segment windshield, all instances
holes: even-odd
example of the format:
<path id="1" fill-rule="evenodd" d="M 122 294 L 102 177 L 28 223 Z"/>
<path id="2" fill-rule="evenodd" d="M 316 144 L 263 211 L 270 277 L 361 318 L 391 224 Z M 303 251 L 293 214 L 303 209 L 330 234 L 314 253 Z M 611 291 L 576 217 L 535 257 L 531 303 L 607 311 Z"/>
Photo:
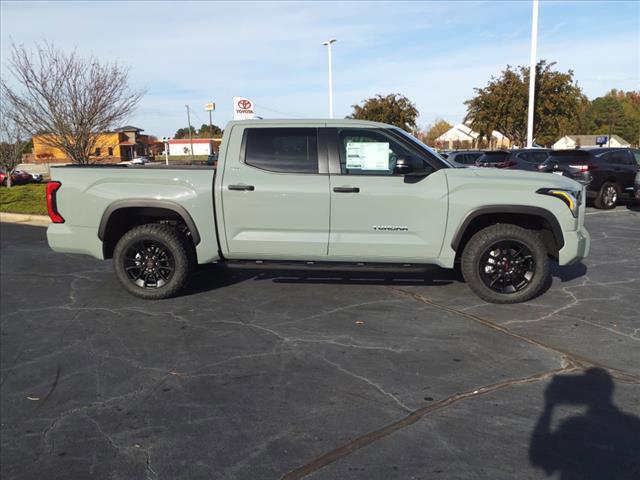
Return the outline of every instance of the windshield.
<path id="1" fill-rule="evenodd" d="M 452 168 L 456 168 L 454 164 L 445 158 L 436 151 L 419 140 L 415 137 L 403 130 L 399 128 L 394 128 L 393 131 L 401 135 L 406 139 L 419 148 L 419 149 L 424 150 L 439 160 L 448 167 Z"/>

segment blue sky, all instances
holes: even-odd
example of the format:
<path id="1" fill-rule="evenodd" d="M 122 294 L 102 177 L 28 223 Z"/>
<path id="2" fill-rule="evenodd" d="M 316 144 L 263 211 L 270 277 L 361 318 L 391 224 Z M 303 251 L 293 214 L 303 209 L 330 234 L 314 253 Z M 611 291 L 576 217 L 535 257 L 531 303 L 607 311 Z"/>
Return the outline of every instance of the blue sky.
<path id="1" fill-rule="evenodd" d="M 147 89 L 147 94 L 128 121 L 157 136 L 171 135 L 186 123 L 185 103 L 192 108 L 192 123 L 197 126 L 209 120 L 203 103 L 215 100 L 214 123 L 223 126 L 232 116 L 232 96 L 247 96 L 255 102 L 257 113 L 266 118 L 327 117 L 327 53 L 321 42 L 334 37 L 334 115 L 340 118 L 350 113 L 351 105 L 377 93 L 399 92 L 408 96 L 419 107 L 421 128 L 439 117 L 456 124 L 465 115 L 464 101 L 472 97 L 474 87 L 484 86 L 492 75 L 497 75 L 507 65 L 528 64 L 531 14 L 531 1 L 377 2 L 113 2 L 1 2 L 1 54 L 4 65 L 11 41 L 28 45 L 46 38 L 58 46 L 129 65 L 132 86 Z M 628 90 L 640 88 L 640 1 L 540 1 L 538 57 L 554 61 L 563 72 L 571 68 L 587 96 L 594 99 L 612 88 Z"/>

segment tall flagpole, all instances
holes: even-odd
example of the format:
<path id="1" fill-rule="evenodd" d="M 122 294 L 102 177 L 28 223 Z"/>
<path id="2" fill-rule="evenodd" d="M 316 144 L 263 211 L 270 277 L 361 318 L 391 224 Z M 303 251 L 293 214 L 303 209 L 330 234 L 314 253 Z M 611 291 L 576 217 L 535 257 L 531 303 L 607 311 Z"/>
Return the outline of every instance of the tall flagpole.
<path id="1" fill-rule="evenodd" d="M 531 148 L 533 144 L 534 104 L 535 106 L 535 88 L 536 68 L 538 21 L 538 0 L 533 0 L 532 22 L 531 41 L 530 63 L 529 78 L 528 116 L 527 125 L 527 148 Z"/>

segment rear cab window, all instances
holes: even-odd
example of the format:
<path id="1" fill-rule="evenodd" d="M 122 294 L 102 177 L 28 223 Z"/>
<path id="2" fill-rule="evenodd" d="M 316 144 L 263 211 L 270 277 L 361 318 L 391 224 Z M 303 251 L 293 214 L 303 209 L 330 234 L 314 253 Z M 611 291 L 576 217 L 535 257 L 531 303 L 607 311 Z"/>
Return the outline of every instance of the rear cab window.
<path id="1" fill-rule="evenodd" d="M 286 173 L 318 174 L 318 163 L 317 128 L 247 128 L 245 132 L 245 150 L 244 163 L 259 169 L 273 172 Z"/>

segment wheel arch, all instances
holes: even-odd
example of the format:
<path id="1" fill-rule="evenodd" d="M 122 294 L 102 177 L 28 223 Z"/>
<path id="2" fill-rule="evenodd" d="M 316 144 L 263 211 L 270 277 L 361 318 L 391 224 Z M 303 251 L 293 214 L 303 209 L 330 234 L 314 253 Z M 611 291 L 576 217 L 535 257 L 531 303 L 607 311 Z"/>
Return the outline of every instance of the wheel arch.
<path id="1" fill-rule="evenodd" d="M 130 199 L 115 201 L 106 208 L 101 218 L 98 229 L 98 237 L 103 243 L 104 258 L 111 258 L 116 244 L 125 232 L 138 225 L 162 221 L 175 222 L 184 226 L 194 247 L 200 243 L 200 235 L 193 219 L 185 207 L 175 202 L 164 200 L 140 199 Z"/>
<path id="2" fill-rule="evenodd" d="M 471 210 L 464 218 L 458 227 L 451 241 L 451 248 L 455 251 L 457 259 L 469 240 L 475 233 L 488 226 L 503 223 L 514 224 L 529 229 L 540 230 L 542 238 L 549 255 L 557 259 L 559 250 L 564 246 L 564 238 L 561 226 L 553 213 L 541 207 L 509 205 L 490 205 Z"/>

